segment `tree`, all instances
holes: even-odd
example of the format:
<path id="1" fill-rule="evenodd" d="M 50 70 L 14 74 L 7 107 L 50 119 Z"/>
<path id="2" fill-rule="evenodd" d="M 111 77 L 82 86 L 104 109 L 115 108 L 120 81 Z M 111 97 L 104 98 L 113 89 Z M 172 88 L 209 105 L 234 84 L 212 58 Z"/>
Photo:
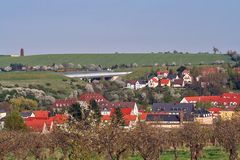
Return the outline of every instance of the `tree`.
<path id="1" fill-rule="evenodd" d="M 94 114 L 94 119 L 99 123 L 101 120 L 101 116 L 102 118 L 101 113 L 99 107 L 97 103 L 93 98 L 90 102 L 91 110 L 93 110 Z"/>
<path id="2" fill-rule="evenodd" d="M 197 123 L 188 123 L 190 124 L 185 124 L 181 131 L 181 137 L 184 142 L 186 145 L 186 146 L 190 148 L 191 158 L 191 160 L 198 160 L 201 155 L 202 155 L 202 151 L 208 139 L 209 141 L 211 134 L 211 130 L 208 128 Z"/>
<path id="3" fill-rule="evenodd" d="M 219 49 L 215 47 L 213 47 L 213 51 L 215 55 L 217 52 L 219 52 Z"/>
<path id="4" fill-rule="evenodd" d="M 124 153 L 128 150 L 129 147 L 127 141 L 126 143 L 126 138 L 128 135 L 128 131 L 123 129 L 123 128 L 116 127 L 109 125 L 111 126 L 105 126 L 101 128 L 100 129 L 97 134 L 98 135 L 94 145 L 96 148 L 96 143 L 100 146 L 99 149 L 100 152 L 104 152 L 107 156 L 106 159 L 116 160 L 120 160 L 120 159 Z"/>
<path id="5" fill-rule="evenodd" d="M 120 126 L 119 125 L 121 126 L 124 125 L 124 121 L 122 112 L 120 107 L 116 107 L 112 116 L 112 124 L 116 126 Z"/>
<path id="6" fill-rule="evenodd" d="M 159 157 L 161 153 L 163 153 L 166 142 L 167 141 L 166 134 L 161 128 L 154 128 L 145 124 L 140 124 L 140 125 L 130 132 L 129 135 L 132 138 L 129 138 L 132 145 L 133 146 L 134 146 L 144 160 L 159 160 Z"/>
<path id="7" fill-rule="evenodd" d="M 86 110 L 81 106 L 80 105 L 79 103 L 76 103 L 74 104 L 69 108 L 68 113 L 72 115 L 72 117 L 79 121 L 85 120 L 87 116 L 88 113 L 84 111 Z"/>
<path id="8" fill-rule="evenodd" d="M 24 121 L 17 110 L 12 111 L 6 118 L 5 121 L 5 128 L 9 130 L 25 130 L 26 128 L 25 123 L 24 125 Z"/>
<path id="9" fill-rule="evenodd" d="M 217 140 L 229 153 L 229 160 L 237 160 L 238 158 L 238 146 L 240 142 L 240 136 L 239 132 L 240 128 L 240 119 L 238 118 L 237 118 L 233 120 L 220 121 L 220 123 L 218 123 L 214 131 L 215 134 L 214 134 Z"/>
<path id="10" fill-rule="evenodd" d="M 17 97 L 19 98 L 14 98 L 10 100 L 11 105 L 16 109 L 20 111 L 23 110 L 32 110 L 37 109 L 38 105 L 38 103 L 34 100 L 22 97 Z"/>
<path id="11" fill-rule="evenodd" d="M 197 102 L 196 104 L 196 108 L 199 109 L 208 109 L 212 107 L 211 103 L 209 102 Z"/>
<path id="12" fill-rule="evenodd" d="M 177 150 L 177 146 L 178 147 L 183 145 L 183 141 L 180 136 L 180 130 L 178 129 L 174 129 L 170 130 L 168 133 L 167 131 L 168 135 L 167 133 L 168 137 L 167 136 L 168 140 L 168 145 L 173 148 L 174 155 L 174 159 L 177 160 L 178 160 Z"/>

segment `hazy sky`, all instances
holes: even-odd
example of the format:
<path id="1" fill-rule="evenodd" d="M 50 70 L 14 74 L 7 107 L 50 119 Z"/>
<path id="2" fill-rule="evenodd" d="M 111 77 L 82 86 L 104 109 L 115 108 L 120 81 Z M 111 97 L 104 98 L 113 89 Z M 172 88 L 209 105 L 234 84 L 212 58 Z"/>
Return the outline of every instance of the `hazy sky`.
<path id="1" fill-rule="evenodd" d="M 22 46 L 27 54 L 50 53 L 86 53 L 95 52 L 99 53 L 110 52 L 145 52 L 172 51 L 172 50 L 196 52 L 201 51 L 211 51 L 214 45 L 222 51 L 233 49 L 240 51 L 240 0 L 0 0 L 0 53 L 18 53 Z"/>

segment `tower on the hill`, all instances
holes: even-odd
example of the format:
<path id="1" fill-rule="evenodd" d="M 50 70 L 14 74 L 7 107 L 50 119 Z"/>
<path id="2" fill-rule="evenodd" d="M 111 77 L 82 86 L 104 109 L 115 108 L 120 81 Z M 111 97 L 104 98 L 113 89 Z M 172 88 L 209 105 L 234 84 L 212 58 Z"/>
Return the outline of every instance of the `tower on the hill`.
<path id="1" fill-rule="evenodd" d="M 24 56 L 24 49 L 22 47 L 20 51 L 20 56 Z"/>

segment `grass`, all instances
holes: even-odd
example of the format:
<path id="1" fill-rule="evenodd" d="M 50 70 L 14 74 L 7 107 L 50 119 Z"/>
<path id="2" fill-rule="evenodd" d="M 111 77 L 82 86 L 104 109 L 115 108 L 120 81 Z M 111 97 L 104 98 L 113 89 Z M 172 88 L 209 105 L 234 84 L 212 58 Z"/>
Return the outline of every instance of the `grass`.
<path id="1" fill-rule="evenodd" d="M 207 147 L 204 149 L 203 156 L 199 159 L 202 160 L 228 160 L 228 154 L 221 149 L 222 148 L 214 147 Z M 190 158 L 190 154 L 188 150 L 179 150 L 177 154 L 178 156 L 178 160 L 189 160 Z M 174 153 L 171 151 L 167 151 L 163 153 L 160 158 L 162 160 L 170 160 L 174 159 Z M 141 160 L 143 159 L 139 156 L 135 156 L 137 157 L 132 157 L 128 159 L 130 160 Z"/>
<path id="2" fill-rule="evenodd" d="M 109 66 L 117 64 L 129 64 L 136 63 L 139 65 L 151 65 L 157 63 L 159 64 L 176 62 L 174 63 L 179 64 L 185 64 L 189 63 L 194 64 L 198 64 L 203 61 L 206 64 L 210 64 L 218 60 L 222 60 L 230 63 L 232 62 L 229 56 L 225 55 L 217 54 L 216 55 L 210 54 L 154 54 L 147 53 L 143 54 L 59 54 L 39 55 L 35 55 L 22 57 L 18 57 L 0 56 L 0 62 L 1 66 L 6 66 L 12 63 L 20 63 L 28 65 L 49 65 L 54 63 L 58 64 L 67 63 L 72 63 L 76 65 L 79 64 L 83 65 L 94 64 L 99 64 L 105 66 Z"/>
<path id="3" fill-rule="evenodd" d="M 65 98 L 65 96 L 68 96 L 76 85 L 84 85 L 84 82 L 77 79 L 76 78 L 74 82 L 71 82 L 71 79 L 66 77 L 59 73 L 51 72 L 31 71 L 33 72 L 1 72 L 0 75 L 0 84 L 4 86 L 11 87 L 15 86 L 16 85 L 22 87 L 27 87 L 30 85 L 39 85 L 44 86 L 44 88 L 58 92 L 62 92 L 61 93 L 59 98 Z"/>

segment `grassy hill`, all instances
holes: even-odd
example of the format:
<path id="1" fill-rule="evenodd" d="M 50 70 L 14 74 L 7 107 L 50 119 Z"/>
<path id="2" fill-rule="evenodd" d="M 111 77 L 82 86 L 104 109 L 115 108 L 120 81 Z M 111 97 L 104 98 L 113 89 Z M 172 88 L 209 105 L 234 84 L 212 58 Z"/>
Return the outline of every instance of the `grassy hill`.
<path id="1" fill-rule="evenodd" d="M 144 54 L 58 54 L 40 55 L 36 55 L 21 57 L 14 57 L 4 56 L 0 57 L 0 66 L 6 66 L 12 63 L 20 63 L 28 65 L 49 65 L 54 63 L 58 64 L 67 63 L 71 63 L 84 65 L 91 64 L 99 64 L 105 66 L 110 66 L 116 64 L 129 64 L 136 63 L 139 65 L 151 65 L 155 63 L 161 64 L 165 63 L 170 63 L 174 62 L 177 64 L 185 64 L 189 63 L 194 64 L 199 64 L 200 62 L 204 62 L 204 64 L 210 64 L 218 60 L 222 60 L 226 62 L 232 62 L 229 56 L 225 55 L 215 54 L 217 55 L 209 54 L 155 54 L 148 53 Z"/>
<path id="2" fill-rule="evenodd" d="M 28 87 L 31 85 L 36 86 L 34 87 L 39 86 L 50 95 L 54 95 L 54 96 L 58 95 L 58 98 L 64 98 L 70 94 L 74 89 L 78 89 L 75 87 L 78 85 L 83 86 L 81 85 L 85 86 L 85 82 L 81 81 L 77 78 L 73 81 L 69 78 L 66 77 L 59 73 L 51 72 L 43 72 L 34 71 L 30 72 L 0 72 L 0 86 L 9 87 L 19 86 L 22 87 Z"/>

